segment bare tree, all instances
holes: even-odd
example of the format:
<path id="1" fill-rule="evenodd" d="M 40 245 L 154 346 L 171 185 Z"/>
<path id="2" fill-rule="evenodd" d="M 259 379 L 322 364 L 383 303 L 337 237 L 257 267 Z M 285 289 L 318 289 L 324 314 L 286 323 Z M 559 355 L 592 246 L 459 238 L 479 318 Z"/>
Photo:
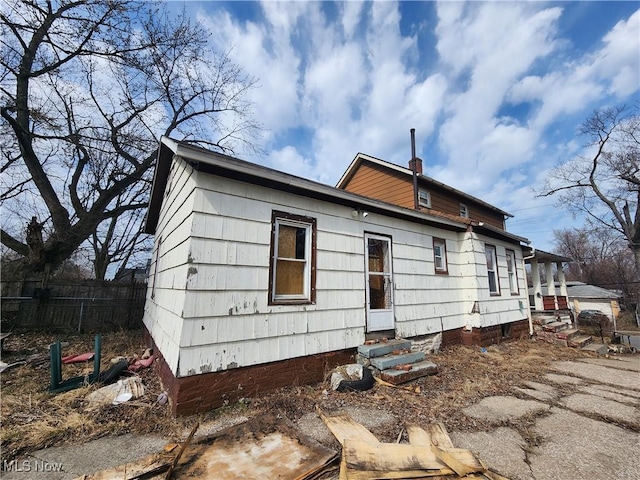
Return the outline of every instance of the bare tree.
<path id="1" fill-rule="evenodd" d="M 626 242 L 623 237 L 614 230 L 595 225 L 591 222 L 580 229 L 560 230 L 554 230 L 555 244 L 555 249 L 559 254 L 569 256 L 575 260 L 570 264 L 567 273 L 568 278 L 614 290 L 620 290 L 624 292 L 626 298 L 630 298 L 634 290 L 634 260 L 631 250 L 627 248 Z"/>
<path id="2" fill-rule="evenodd" d="M 640 197 L 640 118 L 636 107 L 632 108 L 621 106 L 597 111 L 582 124 L 580 132 L 589 139 L 589 156 L 576 158 L 560 165 L 551 172 L 539 196 L 559 195 L 559 203 L 575 212 L 585 213 L 594 223 L 615 231 L 623 236 L 634 255 L 636 271 L 636 280 L 640 269 L 640 213 L 638 209 L 638 201 Z"/>
<path id="3" fill-rule="evenodd" d="M 94 247 L 96 272 L 100 277 L 113 259 L 126 257 L 121 248 L 139 244 L 141 216 L 137 212 L 146 207 L 158 137 L 169 135 L 226 152 L 253 147 L 259 125 L 251 117 L 251 106 L 244 98 L 256 82 L 226 57 L 210 50 L 207 33 L 183 14 L 173 16 L 162 4 L 129 0 L 7 0 L 0 11 L 1 28 L 0 89 L 0 142 L 2 153 L 0 201 L 4 210 L 1 243 L 23 256 L 26 271 L 54 270 L 90 238 Z M 36 256 L 22 239 L 25 225 L 33 216 L 41 227 L 44 243 Z M 22 222 L 8 222 L 10 215 Z"/>

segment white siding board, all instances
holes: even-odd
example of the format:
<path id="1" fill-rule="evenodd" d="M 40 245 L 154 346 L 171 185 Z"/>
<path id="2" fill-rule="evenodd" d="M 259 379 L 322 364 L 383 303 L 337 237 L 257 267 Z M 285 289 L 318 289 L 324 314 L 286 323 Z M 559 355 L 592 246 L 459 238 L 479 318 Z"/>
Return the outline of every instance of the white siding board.
<path id="1" fill-rule="evenodd" d="M 208 239 L 193 237 L 190 243 L 190 248 L 189 257 L 191 262 L 199 264 L 247 266 L 268 267 L 269 261 L 269 244 L 264 244 L 239 242 L 223 239 Z"/>
<path id="2" fill-rule="evenodd" d="M 186 284 L 188 290 L 211 290 L 215 291 L 219 290 L 230 291 L 245 289 L 250 290 L 259 290 L 268 284 L 268 277 L 269 271 L 268 266 L 263 267 L 247 266 L 225 265 L 208 265 L 197 263 L 189 264 L 189 272 Z"/>

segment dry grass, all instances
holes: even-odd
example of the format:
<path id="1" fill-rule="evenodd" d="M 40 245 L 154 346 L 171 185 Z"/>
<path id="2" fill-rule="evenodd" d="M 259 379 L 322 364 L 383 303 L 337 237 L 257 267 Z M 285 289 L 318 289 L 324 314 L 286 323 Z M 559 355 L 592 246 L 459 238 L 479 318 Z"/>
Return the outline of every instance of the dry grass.
<path id="1" fill-rule="evenodd" d="M 423 424 L 441 420 L 449 430 L 478 430 L 487 426 L 463 416 L 461 409 L 489 395 L 511 394 L 514 387 L 527 380 L 534 380 L 544 373 L 551 361 L 572 359 L 590 355 L 578 350 L 527 340 L 521 340 L 487 348 L 485 353 L 478 347 L 455 346 L 428 357 L 441 368 L 439 374 L 414 381 L 412 385 L 421 387 L 419 394 L 377 385 L 371 391 L 323 394 L 324 389 L 330 390 L 327 383 L 310 386 L 290 386 L 252 400 L 195 416 L 172 419 L 168 405 L 158 405 L 155 400 L 162 389 L 154 369 L 141 370 L 140 375 L 146 388 L 146 395 L 133 404 L 113 405 L 91 408 L 84 399 L 97 386 L 89 386 L 56 395 L 47 393 L 49 382 L 49 364 L 39 367 L 23 366 L 10 369 L 2 374 L 1 431 L 2 460 L 10 460 L 33 450 L 64 443 L 80 443 L 95 438 L 132 432 L 165 434 L 168 441 L 176 439 L 188 428 L 198 422 L 203 423 L 229 413 L 250 416 L 280 409 L 293 421 L 314 410 L 316 405 L 329 412 L 351 405 L 369 409 L 374 416 L 376 411 L 386 411 L 402 419 Z M 141 332 L 117 332 L 103 335 L 102 368 L 108 368 L 110 359 L 120 355 L 131 356 L 144 350 Z M 39 334 L 14 335 L 6 340 L 6 348 L 12 352 L 2 358 L 8 363 L 30 354 L 47 352 L 48 345 L 56 339 L 53 335 Z M 71 344 L 62 354 L 79 353 L 93 350 L 93 335 L 81 335 L 63 338 Z M 394 442 L 404 425 L 381 427 L 373 431 L 381 440 Z M 65 366 L 63 377 L 78 375 L 77 367 Z"/>
<path id="2" fill-rule="evenodd" d="M 178 422 L 172 418 L 167 405 L 158 405 L 155 400 L 162 390 L 158 379 L 152 369 L 139 371 L 146 388 L 145 396 L 135 402 L 143 406 L 125 405 L 92 407 L 85 400 L 86 395 L 97 389 L 96 384 L 52 395 L 47 391 L 50 381 L 50 371 L 48 362 L 38 367 L 24 365 L 5 371 L 1 376 L 1 401 L 0 410 L 2 425 L 0 436 L 2 451 L 2 460 L 15 458 L 27 452 L 63 443 L 77 443 L 102 436 L 132 432 L 144 433 L 159 432 L 170 434 L 176 429 Z M 59 339 L 69 342 L 69 346 L 63 349 L 63 355 L 93 351 L 94 335 L 57 336 L 46 334 L 27 333 L 14 335 L 5 340 L 5 347 L 9 352 L 3 355 L 3 362 L 10 363 L 33 354 L 47 353 L 49 344 Z M 102 369 L 106 370 L 110 366 L 109 359 L 120 355 L 129 356 L 142 353 L 145 349 L 140 332 L 119 332 L 102 335 Z M 93 369 L 93 361 L 88 365 L 63 365 L 63 379 L 87 373 Z"/>

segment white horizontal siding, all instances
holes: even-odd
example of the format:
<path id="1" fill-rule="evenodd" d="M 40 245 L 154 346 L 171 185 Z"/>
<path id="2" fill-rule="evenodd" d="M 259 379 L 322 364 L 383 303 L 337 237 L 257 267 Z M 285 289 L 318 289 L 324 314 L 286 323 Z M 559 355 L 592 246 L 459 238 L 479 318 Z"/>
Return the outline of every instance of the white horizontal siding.
<path id="1" fill-rule="evenodd" d="M 193 177 L 179 176 L 179 168 L 172 180 L 172 192 L 186 196 L 188 207 L 175 198 L 169 198 L 168 211 L 162 213 L 157 238 L 164 232 L 171 232 L 161 246 L 160 267 L 156 280 L 156 307 L 148 316 L 158 316 L 148 324 L 160 339 L 159 345 L 167 345 L 173 359 L 178 344 L 180 358 L 170 365 L 179 368 L 179 376 L 251 365 L 354 347 L 363 342 L 365 329 L 365 232 L 390 236 L 392 241 L 396 328 L 399 335 L 414 336 L 463 326 L 469 323 L 474 300 L 487 301 L 483 308 L 490 321 L 513 316 L 515 310 L 511 301 L 497 302 L 488 296 L 484 250 L 484 243 L 463 233 L 457 233 L 371 213 L 365 219 L 352 217 L 350 208 L 197 172 Z M 315 218 L 317 223 L 316 252 L 316 301 L 314 305 L 268 305 L 269 257 L 271 234 L 271 217 L 274 210 Z M 433 236 L 446 240 L 448 275 L 434 275 Z M 187 184 L 196 177 L 200 187 L 194 190 Z"/>
<path id="2" fill-rule="evenodd" d="M 182 321 L 184 304 L 186 295 L 185 288 L 188 270 L 188 246 L 191 233 L 191 222 L 196 186 L 192 168 L 184 162 L 177 160 L 172 163 L 166 188 L 165 195 L 156 230 L 153 261 L 151 267 L 143 322 L 172 371 L 177 371 L 180 353 L 179 343 L 182 333 Z"/>
<path id="3" fill-rule="evenodd" d="M 340 335 L 336 335 L 332 332 L 321 331 L 302 335 L 285 335 L 254 340 L 203 345 L 180 348 L 180 362 L 178 375 L 183 376 L 225 370 L 242 366 L 256 365 L 261 363 L 316 354 L 331 351 L 353 348 L 362 343 L 364 332 L 362 328 L 342 329 Z"/>

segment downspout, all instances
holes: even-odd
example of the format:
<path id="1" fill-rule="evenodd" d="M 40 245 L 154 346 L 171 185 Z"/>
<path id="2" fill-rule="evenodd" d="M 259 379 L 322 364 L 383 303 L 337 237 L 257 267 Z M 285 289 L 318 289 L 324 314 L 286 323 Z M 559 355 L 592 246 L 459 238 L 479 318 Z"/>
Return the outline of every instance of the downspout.
<path id="1" fill-rule="evenodd" d="M 419 210 L 418 184 L 417 170 L 417 166 L 415 150 L 415 128 L 410 128 L 411 140 L 411 162 L 413 174 L 413 183 L 414 205 L 414 209 Z"/>
<path id="2" fill-rule="evenodd" d="M 527 292 L 527 309 L 528 313 L 529 331 L 529 338 L 532 338 L 534 333 L 531 311 L 531 307 L 529 303 L 528 288 L 526 273 L 526 265 L 525 261 L 531 259 L 535 257 L 536 249 L 532 245 L 532 251 L 531 255 L 522 258 L 525 283 L 525 285 Z"/>

